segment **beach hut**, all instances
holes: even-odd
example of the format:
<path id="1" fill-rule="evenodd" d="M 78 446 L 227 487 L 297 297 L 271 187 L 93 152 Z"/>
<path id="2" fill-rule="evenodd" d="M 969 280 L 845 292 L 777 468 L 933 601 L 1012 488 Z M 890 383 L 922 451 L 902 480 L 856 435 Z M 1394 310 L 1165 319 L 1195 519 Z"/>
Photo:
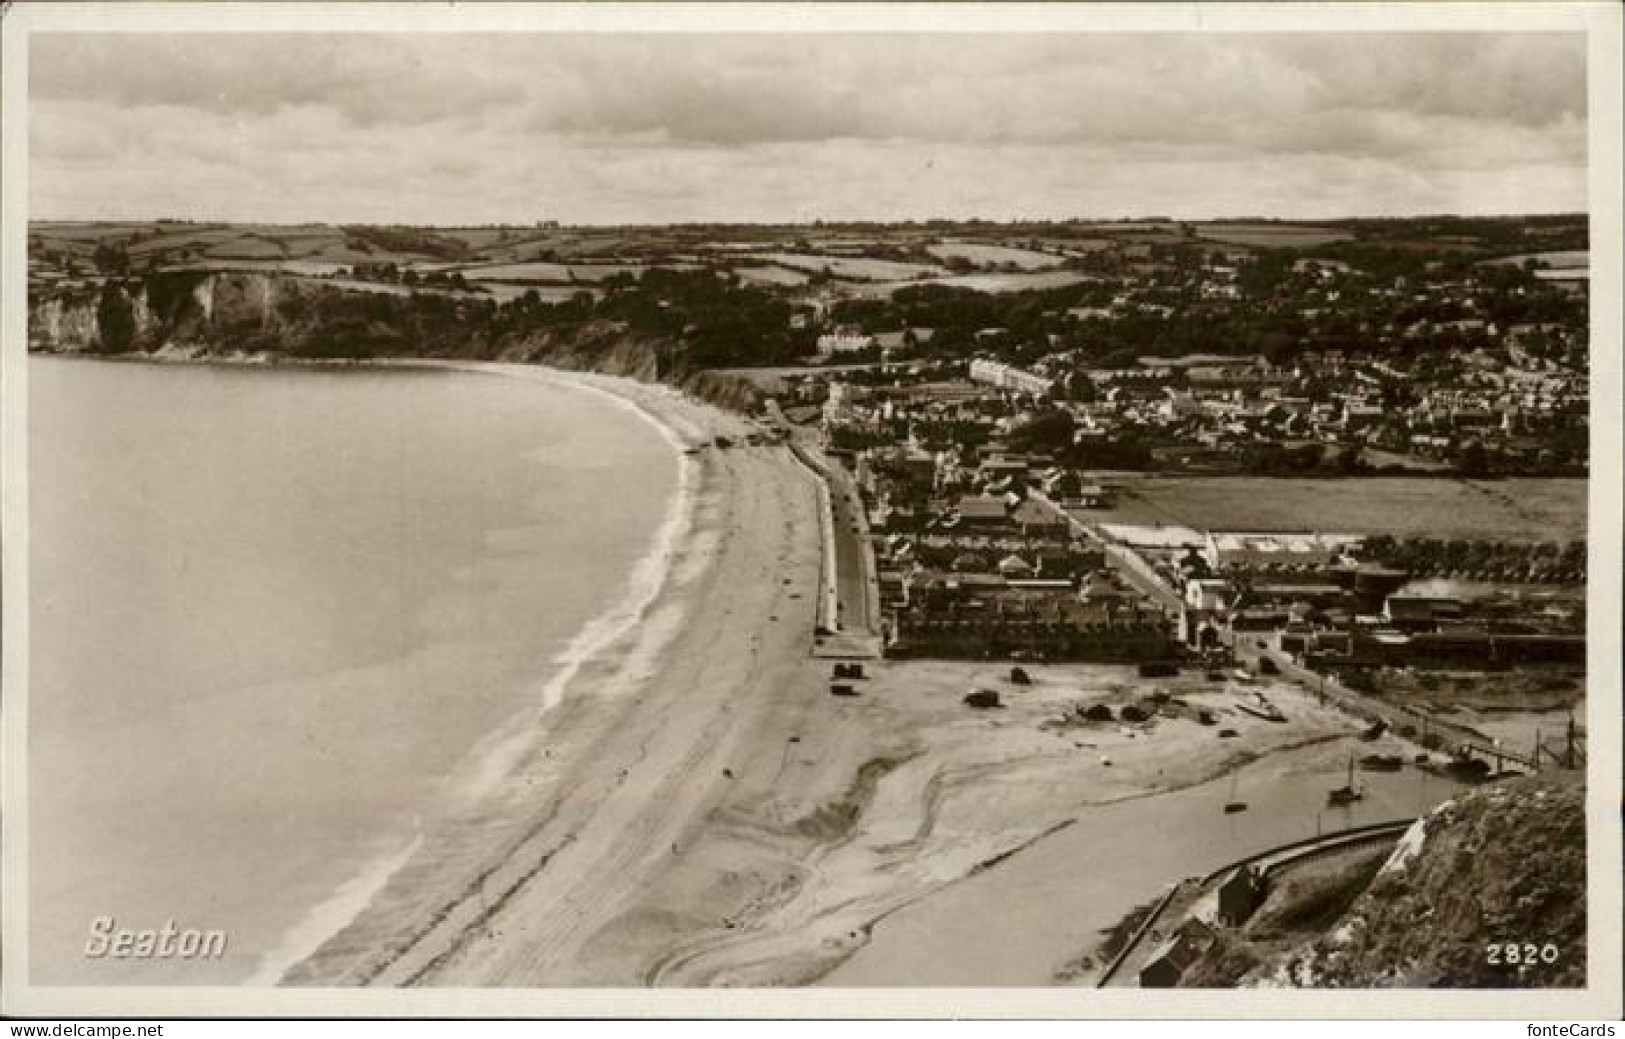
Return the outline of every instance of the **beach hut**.
<path id="1" fill-rule="evenodd" d="M 1191 918 L 1166 941 L 1153 952 L 1139 973 L 1139 982 L 1141 988 L 1171 988 L 1177 986 L 1191 967 L 1211 946 L 1215 937 L 1211 929 L 1196 918 Z"/>

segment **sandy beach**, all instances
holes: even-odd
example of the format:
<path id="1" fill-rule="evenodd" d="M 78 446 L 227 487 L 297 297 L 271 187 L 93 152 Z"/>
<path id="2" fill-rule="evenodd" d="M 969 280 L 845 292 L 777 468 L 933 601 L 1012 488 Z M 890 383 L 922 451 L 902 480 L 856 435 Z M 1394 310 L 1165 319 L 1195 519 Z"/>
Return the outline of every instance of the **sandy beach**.
<path id="1" fill-rule="evenodd" d="M 1234 711 L 1235 691 L 1193 675 L 1148 683 L 1128 667 L 1075 665 L 1036 668 L 1033 686 L 1013 686 L 1006 665 L 914 662 L 869 666 L 873 676 L 857 701 L 824 699 L 804 723 L 826 749 L 816 760 L 808 749 L 797 773 L 808 787 L 732 791 L 724 825 L 711 830 L 704 855 L 683 863 L 647 896 L 646 920 L 693 905 L 727 907 L 720 924 L 675 944 L 643 978 L 649 983 L 684 985 L 1041 985 L 1058 983 L 1063 966 L 1093 945 L 1098 932 L 1173 879 L 1219 865 L 1229 836 L 1239 855 L 1313 832 L 1313 807 L 1281 819 L 1269 812 L 1273 792 L 1294 791 L 1325 800 L 1321 776 L 1336 780 L 1353 745 L 1356 723 L 1288 686 L 1267 687 L 1290 720 L 1274 725 Z M 1141 724 L 1060 722 L 1080 705 L 1130 703 L 1154 686 L 1218 715 L 1217 726 L 1204 726 L 1189 716 Z M 1229 773 L 1254 769 L 1259 787 L 1247 795 L 1264 809 L 1252 835 L 1217 825 Z M 979 713 L 960 702 L 969 687 L 1000 689 L 1004 709 Z M 1366 805 L 1366 813 L 1410 812 L 1407 796 Z M 1087 855 L 1096 846 L 1114 850 L 1094 868 Z M 1235 738 L 1218 738 L 1218 728 L 1235 728 Z"/>
<path id="2" fill-rule="evenodd" d="M 564 380 L 614 394 L 642 409 L 696 454 L 684 456 L 692 498 L 660 588 L 631 627 L 588 655 L 557 704 L 493 739 L 489 780 L 467 793 L 465 805 L 423 836 L 420 848 L 346 927 L 282 979 L 291 984 L 426 984 L 547 985 L 638 983 L 637 970 L 587 969 L 586 949 L 693 846 L 732 786 L 751 780 L 771 715 L 808 695 L 819 558 L 813 477 L 783 448 L 745 446 L 742 439 L 754 428 L 747 420 L 692 402 L 663 387 L 509 366 L 474 366 L 520 377 Z M 742 442 L 729 450 L 708 446 L 720 435 Z"/>
<path id="3" fill-rule="evenodd" d="M 1195 673 L 1149 681 L 1123 665 L 1033 667 L 1033 685 L 1012 685 L 1007 664 L 869 661 L 856 698 L 829 695 L 828 661 L 811 656 L 822 569 L 817 479 L 782 446 L 746 444 L 755 424 L 658 388 L 621 380 L 489 366 L 525 378 L 564 379 L 623 398 L 666 427 L 682 443 L 692 497 L 663 582 L 632 625 L 591 652 L 556 705 L 497 737 L 487 780 L 438 826 L 352 921 L 282 979 L 290 985 L 657 986 L 968 983 L 977 937 L 954 922 L 978 918 L 948 894 L 1033 868 L 1048 876 L 1049 891 L 1000 890 L 982 919 L 1013 912 L 1049 936 L 1022 935 L 1039 958 L 988 983 L 1052 984 L 1063 961 L 1170 876 L 1201 872 L 1215 848 L 1159 849 L 1159 825 L 1188 825 L 1218 794 L 1170 798 L 1246 768 L 1260 786 L 1303 787 L 1302 775 L 1337 774 L 1358 724 L 1288 684 L 1264 686 L 1289 719 L 1274 725 L 1235 710 L 1238 690 Z M 1048 848 L 1116 840 L 1115 885 L 1075 884 L 1090 912 L 1060 920 L 1045 901 L 1075 887 Z M 1143 724 L 1084 723 L 1077 708 L 1101 701 L 1117 708 L 1161 689 L 1185 705 Z M 1005 707 L 981 712 L 961 703 L 970 688 L 1000 689 Z M 1294 837 L 1314 823 L 1306 812 L 1288 827 Z M 1218 717 L 1216 727 L 1195 720 L 1204 707 Z M 1145 804 L 1128 827 L 1123 805 Z M 1410 811 L 1398 802 L 1371 811 Z"/>

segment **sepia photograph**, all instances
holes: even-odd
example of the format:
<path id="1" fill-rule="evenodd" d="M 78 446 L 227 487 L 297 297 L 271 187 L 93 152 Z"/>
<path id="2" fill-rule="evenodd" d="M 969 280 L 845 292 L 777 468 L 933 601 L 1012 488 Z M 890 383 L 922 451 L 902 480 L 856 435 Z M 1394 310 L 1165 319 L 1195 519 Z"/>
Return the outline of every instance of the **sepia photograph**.
<path id="1" fill-rule="evenodd" d="M 14 5 L 4 11 L 3 692 L 4 1011 L 9 1015 L 595 1015 L 1617 1018 L 1621 1015 L 1620 8 L 1585 2 L 1553 5 L 271 4 Z"/>

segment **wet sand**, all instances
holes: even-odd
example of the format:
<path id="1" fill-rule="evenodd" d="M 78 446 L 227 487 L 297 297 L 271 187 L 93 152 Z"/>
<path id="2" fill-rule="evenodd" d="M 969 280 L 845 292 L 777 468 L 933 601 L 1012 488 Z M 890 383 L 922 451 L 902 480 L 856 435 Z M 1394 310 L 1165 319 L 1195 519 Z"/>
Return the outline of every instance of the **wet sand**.
<path id="1" fill-rule="evenodd" d="M 799 744 L 785 755 L 810 785 L 737 792 L 699 850 L 646 895 L 643 916 L 627 920 L 625 950 L 642 925 L 662 919 L 694 929 L 651 966 L 643 980 L 666 985 L 1047 985 L 1064 962 L 1093 945 L 1097 932 L 1176 878 L 1199 873 L 1269 844 L 1313 834 L 1315 803 L 1342 780 L 1348 751 L 1401 750 L 1399 742 L 1357 743 L 1355 722 L 1287 686 L 1267 687 L 1290 718 L 1286 725 L 1265 722 L 1234 711 L 1235 691 L 1190 674 L 1175 680 L 1142 680 L 1132 668 L 1081 665 L 1034 668 L 1036 685 L 1021 688 L 1007 682 L 1008 667 L 919 662 L 874 665 L 858 699 L 826 699 L 817 729 L 824 751 Z M 1155 686 L 1218 713 L 1219 725 L 1207 727 L 1190 718 L 1160 719 L 1148 726 L 1047 724 L 1082 702 L 1127 703 Z M 1324 823 L 1330 829 L 1408 812 L 1448 793 L 1404 788 Z M 1222 816 L 1231 772 L 1259 759 L 1237 783 L 1258 783 L 1240 794 L 1260 805 L 1252 819 Z M 1002 711 L 975 712 L 960 701 L 971 687 L 998 688 L 1007 705 Z M 724 913 L 706 928 L 697 907 Z M 822 806 L 809 812 L 813 789 L 827 790 Z M 1288 813 L 1273 802 L 1305 800 Z M 1239 731 L 1233 740 L 1216 736 L 1222 726 Z"/>
<path id="2" fill-rule="evenodd" d="M 1345 782 L 1347 752 L 1370 753 L 1370 746 L 1350 737 L 1271 754 L 1235 773 L 1180 790 L 1088 809 L 1072 824 L 1015 855 L 999 866 L 915 903 L 877 926 L 871 944 L 820 982 L 832 986 L 905 985 L 1008 985 L 1091 984 L 1104 964 L 1096 952 L 1103 932 L 1134 907 L 1159 898 L 1175 881 L 1207 873 L 1271 847 L 1346 828 L 1418 815 L 1459 788 L 1452 781 L 1409 769 L 1401 773 L 1358 773 L 1368 791 L 1366 799 L 1344 809 L 1326 808 L 1325 792 Z M 1225 816 L 1221 807 L 1233 797 L 1248 803 L 1248 811 Z"/>

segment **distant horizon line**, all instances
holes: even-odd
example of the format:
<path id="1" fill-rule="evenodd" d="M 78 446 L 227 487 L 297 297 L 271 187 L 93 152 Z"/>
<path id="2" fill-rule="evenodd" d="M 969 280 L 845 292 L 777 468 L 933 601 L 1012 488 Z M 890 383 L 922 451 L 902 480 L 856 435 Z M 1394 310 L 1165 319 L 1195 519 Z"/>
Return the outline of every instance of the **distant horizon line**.
<path id="1" fill-rule="evenodd" d="M 738 228 L 899 227 L 930 227 L 936 225 L 1072 225 L 1157 223 L 1186 224 L 1222 224 L 1245 223 L 1296 225 L 1320 225 L 1388 221 L 1553 219 L 1590 217 L 1589 209 L 1490 213 L 1437 212 L 1400 215 L 1348 215 L 1333 217 L 1273 217 L 1253 215 L 1233 216 L 1173 217 L 1159 214 L 1109 217 L 1030 217 L 999 219 L 983 217 L 936 217 L 909 219 L 821 218 L 799 221 L 684 220 L 661 222 L 567 222 L 561 219 L 543 218 L 526 222 L 470 222 L 418 223 L 394 221 L 277 220 L 164 216 L 156 217 L 28 217 L 28 224 L 143 224 L 164 223 L 184 225 L 218 224 L 275 227 L 375 227 L 421 229 L 541 229 L 696 228 L 715 227 Z"/>

